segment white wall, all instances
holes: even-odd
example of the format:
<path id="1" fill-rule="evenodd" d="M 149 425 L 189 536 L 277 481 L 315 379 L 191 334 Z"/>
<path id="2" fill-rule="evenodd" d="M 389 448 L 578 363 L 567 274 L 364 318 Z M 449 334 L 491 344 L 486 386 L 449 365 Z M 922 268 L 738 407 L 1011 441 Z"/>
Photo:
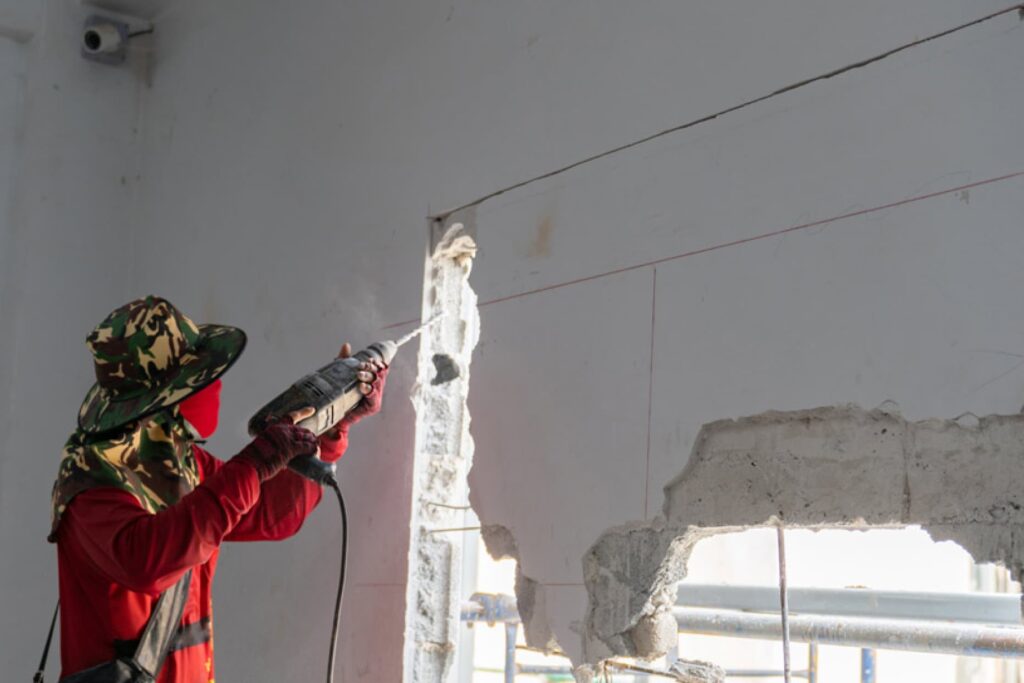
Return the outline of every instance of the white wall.
<path id="1" fill-rule="evenodd" d="M 21 146 L 20 137 L 23 131 L 23 121 L 22 117 L 26 51 L 25 45 L 10 38 L 0 38 L 0 121 L 0 218 L 0 244 L 7 244 L 12 234 L 11 220 L 13 187 Z M 9 251 L 5 249 L 1 252 L 5 261 L 9 256 Z"/>
<path id="2" fill-rule="evenodd" d="M 19 174 L 26 124 L 24 113 L 26 77 L 29 49 L 34 27 L 38 24 L 37 13 L 38 9 L 36 0 L 4 0 L 0 5 L 0 279 L 0 314 L 6 318 L 10 286 L 6 276 L 14 260 L 12 248 L 15 240 L 14 211 L 15 186 Z M 11 366 L 13 335 L 3 333 L 0 338 L 0 386 L 6 387 Z M 6 411 L 0 415 L 0 420 L 6 419 Z"/>
<path id="3" fill-rule="evenodd" d="M 427 214 L 1000 8 L 996 0 L 695 3 L 537 2 L 178 2 L 157 14 L 151 68 L 102 71 L 79 62 L 60 31 L 74 28 L 70 3 L 50 2 L 42 70 L 29 79 L 29 136 L 19 266 L 13 271 L 17 381 L 0 491 L 2 538 L 20 553 L 4 553 L 0 573 L 27 586 L 0 625 L 9 634 L 53 591 L 51 550 L 40 544 L 52 472 L 65 427 L 54 430 L 40 407 L 71 418 L 89 379 L 88 358 L 76 341 L 111 307 L 136 294 L 163 293 L 199 321 L 234 323 L 251 333 L 248 351 L 226 380 L 224 428 L 211 446 L 225 457 L 242 445 L 244 418 L 283 385 L 330 356 L 342 341 L 371 342 L 386 324 L 418 317 Z M 640 270 L 485 308 L 471 396 L 478 464 L 470 480 L 482 520 L 513 529 L 527 574 L 547 584 L 551 618 L 564 648 L 579 653 L 573 625 L 584 613 L 580 557 L 605 528 L 657 513 L 661 485 L 679 471 L 703 421 L 765 409 L 896 398 L 912 416 L 1018 410 L 1022 398 L 1012 377 L 970 392 L 1007 367 L 1005 359 L 972 349 L 1014 351 L 1022 326 L 1015 314 L 1020 205 L 1013 180 L 969 192 L 970 203 L 944 197 L 818 230 L 674 262 L 658 268 L 653 385 L 651 367 L 653 269 Z M 1022 151 L 1010 118 L 1020 104 L 1018 23 L 1011 17 L 488 202 L 477 212 L 481 252 L 472 280 L 486 300 L 1015 170 Z M 341 470 L 353 520 L 353 554 L 340 664 L 341 680 L 399 680 L 410 482 L 412 352 L 396 364 L 385 415 L 360 428 Z M 322 672 L 337 554 L 335 513 L 327 503 L 297 539 L 273 546 L 233 547 L 224 553 L 217 589 L 219 678 L 245 680 L 302 679 Z M 0 647 L 6 671 L 25 657 L 7 641 Z M 132 146 L 141 83 L 141 161 Z M 114 252 L 131 255 L 130 277 L 109 261 Z M 93 167 L 100 143 L 122 150 Z M 32 467 L 10 467 L 32 453 Z"/>
<path id="4" fill-rule="evenodd" d="M 1024 398 L 1021 375 L 1014 371 L 1024 327 L 1015 299 L 1024 279 L 1016 262 L 1024 243 L 1020 175 L 937 197 L 932 193 L 1024 171 L 1024 147 L 1011 132 L 1023 85 L 1013 65 L 1022 52 L 1020 19 L 1013 13 L 858 70 L 793 92 L 490 200 L 476 210 L 481 256 L 474 270 L 483 330 L 470 399 L 478 455 L 470 477 L 476 509 L 484 523 L 506 525 L 516 538 L 523 572 L 544 586 L 552 624 L 563 647 L 579 657 L 587 597 L 580 559 L 605 528 L 652 519 L 662 509 L 664 485 L 683 469 L 702 423 L 761 412 L 852 402 L 871 407 L 895 399 L 909 418 L 1017 412 Z M 805 52 L 810 69 L 826 71 L 831 54 L 849 49 L 863 57 L 930 32 L 910 2 L 889 18 L 887 36 L 856 30 L 857 22 L 830 21 L 773 35 L 767 26 L 703 32 L 719 40 L 676 62 L 678 82 L 687 82 L 689 70 L 720 73 L 734 90 L 723 98 L 701 86 L 678 88 L 680 122 L 806 76 L 779 57 L 790 50 Z M 910 203 L 743 244 L 763 234 L 909 199 Z M 949 4 L 928 18 L 953 27 L 963 16 Z M 743 54 L 747 72 L 716 69 Z M 690 16 L 697 25 L 707 20 L 680 9 L 679 26 Z M 690 44 L 681 36 L 676 47 L 685 54 Z M 876 7 L 864 27 L 882 17 Z M 629 268 L 679 255 L 660 264 Z"/>
<path id="5" fill-rule="evenodd" d="M 24 93 L 27 50 L 24 44 L 9 37 L 0 37 L 0 318 L 6 321 L 0 328 L 0 411 L 0 442 L 4 447 L 0 463 L 0 525 L 5 533 L 3 540 L 8 542 L 6 521 L 15 516 L 13 511 L 7 512 L 6 499 L 16 492 L 7 484 L 17 463 L 6 448 L 12 427 L 12 401 L 15 395 L 14 378 L 15 358 L 14 354 L 16 322 L 13 317 L 14 294 L 16 285 L 11 276 L 15 262 L 14 198 L 24 131 Z M 36 537 L 32 539 L 32 528 L 19 532 L 19 541 L 42 548 L 45 528 L 43 517 L 35 528 Z M 6 635 L 16 622 L 17 613 L 10 608 L 17 597 L 4 591 L 3 598 L 4 613 L 16 618 L 5 621 L 1 633 Z M 34 623 L 43 624 L 43 609 L 33 611 L 29 603 L 22 603 L 20 617 L 27 619 L 38 617 Z M 4 665 L 13 665 L 15 650 L 2 647 L 0 653 Z M 33 469 L 41 481 L 45 482 L 43 462 L 40 457 L 38 467 Z M 41 501 L 44 497 L 45 483 L 36 492 Z M 41 584 L 35 587 L 37 594 L 44 594 L 45 588 Z M 24 637 L 18 644 L 26 647 L 30 639 Z"/>
<path id="6" fill-rule="evenodd" d="M 16 30 L 14 26 L 15 20 L 0 14 L 0 86 L 0 274 L 7 273 L 12 259 L 12 246 L 14 237 L 13 212 L 14 185 L 20 163 L 24 125 L 23 117 L 27 51 L 20 21 Z M 9 336 L 5 335 L 0 338 L 0 357 L 4 362 L 0 364 L 0 377 L 5 377 L 10 365 L 8 353 Z M 6 299 L 3 288 L 0 292 L 0 313 L 4 310 Z"/>
<path id="7" fill-rule="evenodd" d="M 6 3 L 4 7 L 33 38 L 21 48 L 21 104 L 15 107 L 14 147 L 4 149 L 0 159 L 14 152 L 15 168 L 11 176 L 9 213 L 3 216 L 0 311 L 5 322 L 0 327 L 0 401 L 0 536 L 5 550 L 0 554 L 0 635 L 0 670 L 28 678 L 34 670 L 57 593 L 55 550 L 45 540 L 49 526 L 49 495 L 64 441 L 74 427 L 77 408 L 93 376 L 83 339 L 93 325 L 130 292 L 130 201 L 136 161 L 133 146 L 138 109 L 134 74 L 129 70 L 100 69 L 78 57 L 78 38 L 84 9 L 70 0 L 49 0 L 44 3 Z M 4 118 L 0 138 L 11 141 L 9 119 Z M 2 93 L 4 110 L 12 105 L 9 88 Z M 4 61 L 0 72 L 5 74 L 12 62 Z M 11 54 L 2 37 L 0 49 Z"/>

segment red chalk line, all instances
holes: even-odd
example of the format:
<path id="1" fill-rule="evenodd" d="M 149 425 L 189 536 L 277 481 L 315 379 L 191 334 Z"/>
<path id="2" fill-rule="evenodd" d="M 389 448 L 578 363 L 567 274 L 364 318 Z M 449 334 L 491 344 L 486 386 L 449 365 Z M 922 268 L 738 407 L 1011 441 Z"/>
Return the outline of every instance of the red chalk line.
<path id="1" fill-rule="evenodd" d="M 678 254 L 631 265 L 563 282 L 484 301 L 478 303 L 478 309 L 500 303 L 632 271 L 757 241 L 805 230 L 914 203 L 1024 176 L 1024 170 L 1003 175 L 904 199 L 869 208 L 838 215 L 723 243 L 688 251 Z M 419 318 L 390 325 L 382 329 L 391 329 L 419 322 Z"/>

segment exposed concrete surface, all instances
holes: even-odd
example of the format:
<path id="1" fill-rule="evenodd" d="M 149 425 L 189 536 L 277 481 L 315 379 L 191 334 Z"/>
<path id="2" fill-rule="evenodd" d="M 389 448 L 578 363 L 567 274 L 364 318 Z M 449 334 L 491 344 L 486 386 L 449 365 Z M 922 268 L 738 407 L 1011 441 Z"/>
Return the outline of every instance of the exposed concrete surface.
<path id="1" fill-rule="evenodd" d="M 521 563 L 517 563 L 515 585 L 518 612 L 524 627 L 524 635 L 528 646 L 551 652 L 558 650 L 558 643 L 550 626 L 545 586 L 523 574 Z M 494 560 L 511 559 L 519 560 L 519 552 L 514 538 L 508 529 L 499 525 L 484 525 L 480 531 L 488 552 Z"/>
<path id="2" fill-rule="evenodd" d="M 671 665 L 669 671 L 677 676 L 677 679 L 683 683 L 723 683 L 727 677 L 724 669 L 713 663 L 694 660 L 679 660 Z"/>
<path id="3" fill-rule="evenodd" d="M 1016 528 L 1024 519 L 1024 415 L 909 422 L 890 409 L 864 410 L 853 405 L 788 412 L 769 412 L 747 418 L 709 423 L 701 431 L 684 472 L 666 486 L 663 512 L 652 524 L 612 529 L 601 537 L 584 559 L 584 573 L 590 600 L 585 637 L 586 658 L 591 664 L 612 655 L 656 657 L 668 650 L 660 630 L 675 629 L 669 609 L 674 602 L 674 585 L 686 575 L 686 562 L 696 542 L 709 535 L 765 525 L 779 518 L 792 527 L 818 528 L 922 525 L 937 540 L 955 540 L 978 561 L 1004 564 L 1020 579 L 1024 556 Z"/>
<path id="4" fill-rule="evenodd" d="M 636 652 L 666 652 L 674 646 L 678 640 L 678 627 L 673 618 L 665 618 L 665 614 L 657 613 L 642 616 L 631 630 L 630 634 L 633 648 Z"/>
<path id="5" fill-rule="evenodd" d="M 425 332 L 420 350 L 420 377 L 412 396 L 417 415 L 412 512 L 406 604 L 404 675 L 406 681 L 436 683 L 454 679 L 454 653 L 458 637 L 460 605 L 461 539 L 458 533 L 436 532 L 440 529 L 460 527 L 462 518 L 458 508 L 466 499 L 466 476 L 472 459 L 473 443 L 469 431 L 469 415 L 465 405 L 469 387 L 469 361 L 479 338 L 479 320 L 476 308 L 476 297 L 468 281 L 477 245 L 463 223 L 454 223 L 444 232 L 428 261 L 424 297 L 424 319 L 446 314 Z"/>
<path id="6" fill-rule="evenodd" d="M 496 560 L 511 559 L 518 559 L 518 550 L 514 538 L 509 530 L 505 527 L 498 525 L 484 525 L 481 529 L 481 535 L 487 550 L 491 557 Z"/>

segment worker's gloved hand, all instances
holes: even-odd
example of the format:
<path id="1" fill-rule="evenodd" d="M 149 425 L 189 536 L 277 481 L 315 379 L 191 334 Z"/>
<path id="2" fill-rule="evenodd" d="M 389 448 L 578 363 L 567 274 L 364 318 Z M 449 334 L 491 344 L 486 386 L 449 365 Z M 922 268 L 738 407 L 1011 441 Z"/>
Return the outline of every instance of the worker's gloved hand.
<path id="1" fill-rule="evenodd" d="M 362 401 L 328 432 L 327 436 L 336 436 L 338 432 L 347 432 L 350 427 L 366 417 L 381 412 L 384 387 L 388 371 L 388 366 L 382 362 L 374 360 L 363 362 L 358 374 L 359 389 L 363 396 Z M 347 343 L 342 346 L 338 358 L 349 358 L 352 354 L 351 345 Z"/>
<path id="2" fill-rule="evenodd" d="M 280 421 L 271 423 L 247 446 L 234 457 L 250 464 L 256 469 L 262 483 L 269 480 L 285 468 L 294 457 L 306 455 L 316 455 L 319 449 L 317 437 L 309 430 L 295 425 L 294 422 L 300 421 L 312 413 L 312 407 L 299 411 L 295 411 Z"/>
<path id="3" fill-rule="evenodd" d="M 382 409 L 383 393 L 388 371 L 387 365 L 377 364 L 378 368 L 375 372 L 375 378 L 370 385 L 369 391 L 363 390 L 364 396 L 361 402 L 340 421 L 338 428 L 346 430 L 364 418 L 377 413 Z"/>

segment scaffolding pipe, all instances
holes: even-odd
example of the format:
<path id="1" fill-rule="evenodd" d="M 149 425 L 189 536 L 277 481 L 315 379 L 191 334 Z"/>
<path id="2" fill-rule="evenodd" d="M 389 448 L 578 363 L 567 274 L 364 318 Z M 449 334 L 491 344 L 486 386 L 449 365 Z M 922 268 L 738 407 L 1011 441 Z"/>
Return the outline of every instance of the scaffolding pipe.
<path id="1" fill-rule="evenodd" d="M 1022 622 L 1021 594 L 916 592 L 910 591 L 883 591 L 868 589 L 787 588 L 789 613 L 796 614 L 861 617 L 873 619 L 894 619 L 916 621 L 943 621 L 1020 626 Z M 681 607 L 754 612 L 779 613 L 779 593 L 776 587 L 681 583 L 678 588 L 677 606 Z M 506 595 L 477 594 L 462 605 L 462 621 L 497 621 L 517 620 L 515 596 Z"/>
<path id="2" fill-rule="evenodd" d="M 796 641 L 892 650 L 901 650 L 984 657 L 1011 658 L 1024 657 L 1024 628 L 995 627 L 973 624 L 953 624 L 903 620 L 791 615 L 789 625 L 792 639 Z M 781 625 L 777 615 L 676 607 L 673 611 L 681 631 L 700 634 L 763 639 L 777 639 L 781 637 Z"/>
<path id="3" fill-rule="evenodd" d="M 833 589 L 788 587 L 789 613 L 893 619 L 948 621 L 993 624 L 1021 625 L 1022 607 L 1021 594 L 925 592 L 860 589 Z M 688 583 L 680 583 L 677 590 L 677 606 L 684 607 L 739 610 L 753 612 L 779 613 L 779 594 L 775 587 Z"/>
<path id="4" fill-rule="evenodd" d="M 875 649 L 866 648 L 861 650 L 861 683 L 876 683 L 877 659 L 877 653 Z"/>

